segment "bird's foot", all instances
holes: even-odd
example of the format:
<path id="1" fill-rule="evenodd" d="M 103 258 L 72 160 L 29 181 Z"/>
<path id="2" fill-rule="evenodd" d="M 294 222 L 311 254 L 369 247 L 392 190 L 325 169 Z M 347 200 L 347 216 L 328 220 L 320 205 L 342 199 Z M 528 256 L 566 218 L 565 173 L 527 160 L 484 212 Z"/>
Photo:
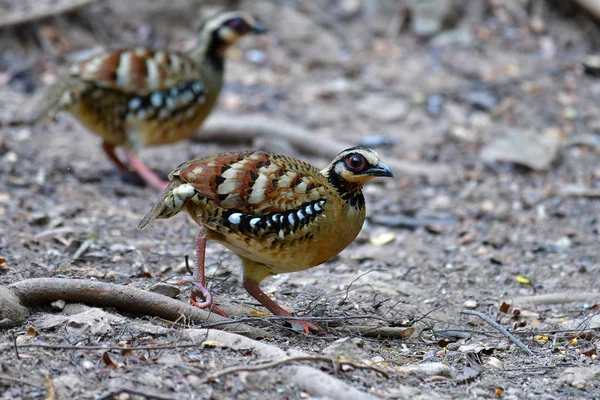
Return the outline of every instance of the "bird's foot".
<path id="1" fill-rule="evenodd" d="M 191 276 L 188 276 L 183 278 L 179 281 L 178 286 L 185 284 L 190 284 L 192 285 L 190 297 L 190 303 L 196 307 L 203 309 L 209 308 L 213 311 L 225 317 L 229 317 L 226 313 L 217 306 L 213 304 L 213 299 L 211 294 L 207 288 Z"/>
<path id="2" fill-rule="evenodd" d="M 316 333 L 322 332 L 321 328 L 315 324 L 309 321 L 303 320 L 288 320 L 294 330 L 303 331 L 305 334 Z"/>

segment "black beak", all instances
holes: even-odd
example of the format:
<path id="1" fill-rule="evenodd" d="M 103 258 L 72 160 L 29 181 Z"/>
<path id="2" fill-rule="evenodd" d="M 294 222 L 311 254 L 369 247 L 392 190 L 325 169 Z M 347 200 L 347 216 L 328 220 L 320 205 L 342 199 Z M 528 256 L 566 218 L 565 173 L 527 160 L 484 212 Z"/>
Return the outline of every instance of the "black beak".
<path id="1" fill-rule="evenodd" d="M 375 168 L 371 168 L 365 171 L 365 174 L 371 175 L 377 177 L 393 177 L 393 174 L 391 169 L 385 164 L 380 161 Z"/>
<path id="2" fill-rule="evenodd" d="M 262 34 L 268 32 L 268 30 L 265 25 L 261 22 L 255 19 L 254 24 L 251 28 L 251 32 L 258 34 Z"/>

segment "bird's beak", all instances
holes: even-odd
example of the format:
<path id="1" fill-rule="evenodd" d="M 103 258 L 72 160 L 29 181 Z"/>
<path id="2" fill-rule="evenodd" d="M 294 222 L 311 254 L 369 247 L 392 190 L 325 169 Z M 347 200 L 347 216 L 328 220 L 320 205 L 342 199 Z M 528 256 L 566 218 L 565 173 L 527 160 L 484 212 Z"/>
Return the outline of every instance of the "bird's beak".
<path id="1" fill-rule="evenodd" d="M 371 168 L 365 171 L 366 174 L 377 177 L 393 177 L 393 175 L 392 171 L 387 165 L 380 161 L 375 168 Z"/>
<path id="2" fill-rule="evenodd" d="M 261 22 L 257 20 L 255 20 L 253 25 L 251 28 L 251 30 L 253 33 L 260 34 L 266 33 L 268 30 L 265 25 Z"/>

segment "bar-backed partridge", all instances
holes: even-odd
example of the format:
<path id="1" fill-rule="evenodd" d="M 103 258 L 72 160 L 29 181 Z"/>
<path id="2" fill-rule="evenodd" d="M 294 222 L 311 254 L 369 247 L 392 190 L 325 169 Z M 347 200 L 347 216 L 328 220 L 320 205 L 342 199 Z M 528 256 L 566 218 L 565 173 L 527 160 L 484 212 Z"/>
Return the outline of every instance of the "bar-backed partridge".
<path id="1" fill-rule="evenodd" d="M 259 287 L 259 283 L 268 276 L 303 270 L 316 266 L 334 257 L 351 243 L 361 230 L 365 217 L 365 203 L 361 186 L 375 177 L 393 177 L 391 169 L 380 161 L 378 154 L 370 148 L 354 147 L 343 151 L 322 171 L 305 162 L 278 154 L 256 151 L 227 153 L 193 160 L 182 164 L 169 175 L 170 182 L 159 199 L 139 224 L 141 229 L 156 218 L 169 218 L 185 209 L 200 227 L 196 240 L 196 265 L 193 276 L 182 279 L 180 283 L 193 283 L 191 302 L 201 308 L 211 307 L 216 311 L 223 314 L 213 303 L 212 297 L 205 285 L 204 257 L 207 238 L 218 241 L 238 255 L 242 259 L 244 276 L 243 285 L 247 292 L 275 315 L 286 316 L 292 315 L 268 297 Z M 303 328 L 305 332 L 319 328 L 306 320 L 291 323 Z"/>
<path id="2" fill-rule="evenodd" d="M 170 143 L 191 137 L 212 110 L 218 98 L 223 82 L 225 50 L 247 33 L 266 33 L 264 25 L 246 12 L 228 12 L 219 14 L 205 22 L 200 31 L 197 45 L 185 54 L 139 48 L 118 50 L 95 56 L 73 67 L 65 77 L 53 88 L 41 107 L 44 113 L 52 116 L 61 110 L 69 112 L 85 126 L 103 139 L 102 147 L 110 159 L 121 169 L 131 168 L 150 186 L 163 190 L 167 185 L 134 154 L 144 146 Z M 120 159 L 115 152 L 115 146 L 123 146 L 125 162 Z"/>

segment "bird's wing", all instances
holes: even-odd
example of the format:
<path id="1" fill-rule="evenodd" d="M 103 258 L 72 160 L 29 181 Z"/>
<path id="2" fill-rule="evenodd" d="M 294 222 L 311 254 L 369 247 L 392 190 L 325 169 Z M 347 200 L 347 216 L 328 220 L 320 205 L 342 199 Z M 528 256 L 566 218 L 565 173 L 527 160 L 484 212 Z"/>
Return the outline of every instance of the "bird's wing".
<path id="1" fill-rule="evenodd" d="M 330 189 L 326 178 L 313 166 L 305 162 L 277 154 L 257 151 L 226 153 L 186 162 L 177 168 L 169 177 L 188 183 L 201 195 L 216 203 L 219 208 L 232 209 L 244 213 L 258 216 L 298 209 L 306 205 L 326 198 Z"/>
<path id="2" fill-rule="evenodd" d="M 75 66 L 69 72 L 70 76 L 95 85 L 99 87 L 118 90 L 136 96 L 144 96 L 158 90 L 163 90 L 174 87 L 186 81 L 201 81 L 200 72 L 191 59 L 182 54 L 169 53 L 162 51 L 156 51 L 145 48 L 136 48 L 110 51 L 90 58 Z"/>

